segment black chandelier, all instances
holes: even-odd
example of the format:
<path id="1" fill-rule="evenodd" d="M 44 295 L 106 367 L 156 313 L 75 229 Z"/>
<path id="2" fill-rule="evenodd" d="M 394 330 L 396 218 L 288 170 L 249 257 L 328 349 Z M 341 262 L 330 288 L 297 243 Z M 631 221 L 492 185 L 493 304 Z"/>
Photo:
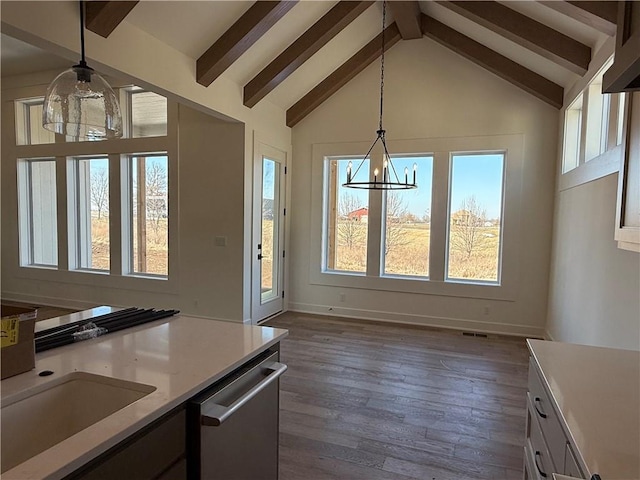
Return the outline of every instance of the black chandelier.
<path id="1" fill-rule="evenodd" d="M 380 86 L 380 105 L 379 128 L 376 133 L 377 135 L 369 150 L 354 171 L 352 162 L 349 162 L 347 168 L 347 181 L 342 186 L 357 189 L 380 190 L 400 190 L 413 189 L 417 188 L 416 178 L 417 172 L 417 164 L 414 163 L 410 182 L 408 167 L 404 169 L 404 180 L 399 176 L 393 164 L 392 159 L 388 151 L 385 136 L 386 132 L 383 127 L 384 73 L 386 6 L 386 0 L 383 1 L 382 24 L 382 32 L 381 36 L 382 40 Z M 378 168 L 374 169 L 373 180 L 369 177 L 360 181 L 357 178 L 358 173 L 369 157 L 370 154 L 378 142 L 382 143 L 383 153 L 382 176 Z"/>

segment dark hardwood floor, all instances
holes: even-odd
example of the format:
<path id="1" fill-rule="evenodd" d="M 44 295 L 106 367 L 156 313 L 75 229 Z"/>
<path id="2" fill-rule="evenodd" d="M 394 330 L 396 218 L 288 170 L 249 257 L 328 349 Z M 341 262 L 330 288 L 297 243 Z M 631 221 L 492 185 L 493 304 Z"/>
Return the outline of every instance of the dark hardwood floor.
<path id="1" fill-rule="evenodd" d="M 313 315 L 285 313 L 264 324 L 289 329 L 289 335 L 282 343 L 280 359 L 290 367 L 281 380 L 280 480 L 323 479 L 358 480 L 398 479 L 445 480 L 483 479 L 502 480 L 522 479 L 528 353 L 524 339 L 491 335 L 487 338 L 466 336 L 454 331 L 349 320 Z"/>

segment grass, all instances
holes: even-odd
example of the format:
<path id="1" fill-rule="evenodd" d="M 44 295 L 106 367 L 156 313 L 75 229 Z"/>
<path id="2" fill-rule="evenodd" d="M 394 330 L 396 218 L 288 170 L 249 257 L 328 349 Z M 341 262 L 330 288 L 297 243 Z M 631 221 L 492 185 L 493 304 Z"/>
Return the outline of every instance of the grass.
<path id="1" fill-rule="evenodd" d="M 393 226 L 388 236 L 394 240 L 385 258 L 385 274 L 400 275 L 429 276 L 429 248 L 431 237 L 430 225 L 425 223 L 416 223 Z M 497 281 L 500 227 L 480 227 L 478 238 L 470 255 L 460 249 L 455 242 L 451 242 L 448 264 L 448 278 L 470 280 Z M 358 224 L 349 226 L 354 240 L 352 248 L 339 242 L 336 249 L 335 270 L 361 272 L 366 271 L 367 248 L 366 243 L 366 224 Z M 164 219 L 156 233 L 149 222 L 147 230 L 147 273 L 167 274 L 168 270 L 167 223 Z M 109 239 L 108 216 L 101 219 L 92 218 L 92 268 L 109 270 Z M 261 265 L 263 290 L 272 289 L 273 257 L 278 254 L 271 251 L 273 247 L 272 236 L 272 221 L 265 219 L 262 240 L 263 261 Z"/>
<path id="2" fill-rule="evenodd" d="M 429 224 L 421 223 L 394 226 L 390 235 L 393 239 L 393 243 L 389 248 L 385 258 L 385 274 L 428 276 L 429 262 L 430 228 Z M 499 242 L 499 227 L 480 227 L 477 238 L 470 255 L 460 249 L 454 241 L 450 242 L 450 246 L 448 266 L 448 278 L 472 280 L 497 281 Z M 335 269 L 345 271 L 362 272 L 366 271 L 366 223 L 356 226 L 364 231 L 354 233 L 352 237 L 361 240 L 350 247 L 344 243 L 338 243 L 336 250 Z"/>

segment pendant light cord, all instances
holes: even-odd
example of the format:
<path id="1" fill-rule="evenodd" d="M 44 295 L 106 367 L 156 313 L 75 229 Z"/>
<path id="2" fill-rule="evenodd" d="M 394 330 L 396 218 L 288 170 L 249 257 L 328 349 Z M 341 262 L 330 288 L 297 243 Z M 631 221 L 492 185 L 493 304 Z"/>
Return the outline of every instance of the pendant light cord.
<path id="1" fill-rule="evenodd" d="M 381 36 L 382 40 L 381 57 L 381 70 L 380 93 L 380 108 L 379 131 L 382 132 L 383 130 L 383 105 L 384 83 L 384 64 L 385 42 L 385 35 L 386 13 L 386 0 L 383 0 L 382 23 L 382 31 Z"/>
<path id="2" fill-rule="evenodd" d="M 81 61 L 80 65 L 86 66 L 85 52 L 84 25 L 84 8 L 83 1 L 79 0 L 80 25 L 81 52 Z"/>

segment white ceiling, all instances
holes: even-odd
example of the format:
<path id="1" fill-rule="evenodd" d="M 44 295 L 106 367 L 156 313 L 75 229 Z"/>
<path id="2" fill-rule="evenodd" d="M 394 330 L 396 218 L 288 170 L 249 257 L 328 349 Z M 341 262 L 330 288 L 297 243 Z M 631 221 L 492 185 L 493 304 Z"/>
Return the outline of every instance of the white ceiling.
<path id="1" fill-rule="evenodd" d="M 252 5 L 253 1 L 140 1 L 125 20 L 175 49 L 196 60 Z M 265 98 L 284 109 L 290 107 L 381 31 L 381 2 L 376 2 Z M 279 54 L 330 9 L 337 2 L 302 0 L 226 71 L 223 75 L 243 87 Z M 567 89 L 579 78 L 576 74 L 533 52 L 512 42 L 434 2 L 422 0 L 420 6 L 422 11 L 454 29 L 558 84 Z M 605 34 L 557 12 L 536 1 L 526 0 L 513 2 L 500 2 L 592 47 L 592 56 L 607 38 Z M 40 50 L 2 35 L 2 76 L 66 66 L 70 62 L 50 55 Z M 424 38 L 416 41 L 432 41 Z M 387 23 L 392 23 L 390 14 Z"/>

